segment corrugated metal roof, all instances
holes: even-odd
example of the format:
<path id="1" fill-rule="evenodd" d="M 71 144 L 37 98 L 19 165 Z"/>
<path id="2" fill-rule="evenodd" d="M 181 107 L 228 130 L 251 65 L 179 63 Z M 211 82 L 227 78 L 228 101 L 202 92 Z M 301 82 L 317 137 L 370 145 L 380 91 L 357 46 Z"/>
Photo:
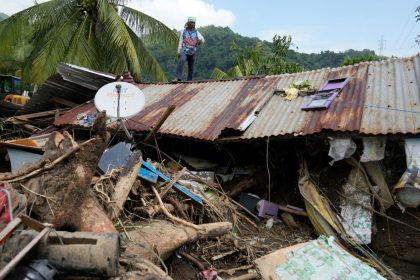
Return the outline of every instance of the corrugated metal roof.
<path id="1" fill-rule="evenodd" d="M 76 66 L 68 64 L 61 64 L 57 67 L 58 73 L 53 75 L 47 79 L 24 107 L 18 110 L 17 115 L 27 114 L 55 109 L 57 104 L 52 101 L 53 97 L 61 98 L 77 104 L 80 104 L 93 98 L 100 87 L 110 82 L 115 81 L 116 76 L 99 72 Z"/>
<path id="2" fill-rule="evenodd" d="M 394 59 L 378 63 L 373 67 L 369 67 L 367 82 L 366 95 L 360 132 L 363 133 L 373 134 L 420 133 L 420 54 L 413 57 L 404 59 Z"/>
<path id="3" fill-rule="evenodd" d="M 360 132 L 366 134 L 408 133 L 417 134 L 420 130 L 419 88 L 420 84 L 420 54 L 410 58 L 396 59 L 380 62 L 372 62 L 332 69 L 327 68 L 308 72 L 234 80 L 198 82 L 171 84 L 139 84 L 146 97 L 146 105 L 143 111 L 126 121 L 130 129 L 139 132 L 150 130 L 169 105 L 176 105 L 176 109 L 164 123 L 159 132 L 164 134 L 212 141 L 233 133 L 243 139 L 247 139 L 270 136 L 291 135 L 308 135 L 326 130 L 344 132 Z M 327 110 L 303 112 L 300 108 L 309 101 L 311 97 L 300 97 L 289 102 L 280 96 L 273 93 L 277 90 L 286 87 L 293 82 L 307 79 L 317 86 L 329 79 L 351 77 L 351 82 L 345 87 L 340 95 Z M 84 104 L 59 118 L 55 125 L 74 124 L 78 113 L 95 111 L 93 104 Z M 259 114 L 247 129 L 245 124 L 252 121 L 252 117 Z"/>

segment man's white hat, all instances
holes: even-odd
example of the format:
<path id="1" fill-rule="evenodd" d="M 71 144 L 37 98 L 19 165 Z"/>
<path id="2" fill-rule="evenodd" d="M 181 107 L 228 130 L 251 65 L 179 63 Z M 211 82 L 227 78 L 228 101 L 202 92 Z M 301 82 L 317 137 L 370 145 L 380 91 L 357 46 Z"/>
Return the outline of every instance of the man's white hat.
<path id="1" fill-rule="evenodd" d="M 196 18 L 194 17 L 188 17 L 188 21 L 187 22 L 195 23 L 196 22 Z"/>

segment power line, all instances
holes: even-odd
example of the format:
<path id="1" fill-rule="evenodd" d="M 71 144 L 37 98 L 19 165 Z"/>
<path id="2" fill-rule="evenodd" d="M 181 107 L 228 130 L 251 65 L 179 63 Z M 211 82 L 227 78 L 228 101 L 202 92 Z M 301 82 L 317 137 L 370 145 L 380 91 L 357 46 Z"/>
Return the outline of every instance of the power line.
<path id="1" fill-rule="evenodd" d="M 393 42 L 391 50 L 395 50 L 403 37 L 404 34 L 406 34 L 407 28 L 409 23 L 412 19 L 411 17 L 407 17 L 404 25 L 403 26 L 402 30 L 399 34 L 398 38 Z"/>
<path id="2" fill-rule="evenodd" d="M 408 32 L 404 38 L 405 39 L 401 40 L 398 50 L 405 49 L 406 43 L 408 39 L 409 39 L 417 24 L 417 21 L 414 21 Z"/>

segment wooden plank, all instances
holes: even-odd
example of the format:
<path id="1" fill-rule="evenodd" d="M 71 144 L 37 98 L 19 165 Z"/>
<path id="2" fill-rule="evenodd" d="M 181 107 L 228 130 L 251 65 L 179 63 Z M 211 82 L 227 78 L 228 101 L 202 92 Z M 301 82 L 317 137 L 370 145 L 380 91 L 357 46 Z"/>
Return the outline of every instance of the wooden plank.
<path id="1" fill-rule="evenodd" d="M 39 232 L 43 230 L 45 227 L 45 225 L 36 220 L 25 215 L 22 215 L 18 217 L 22 220 L 22 224 L 23 223 L 29 227 Z"/>
<path id="2" fill-rule="evenodd" d="M 54 109 L 56 110 L 52 110 L 41 112 L 28 114 L 10 117 L 11 118 L 6 119 L 6 122 L 13 122 L 13 120 L 24 121 L 26 122 L 30 120 L 30 119 L 46 117 L 55 115 L 55 114 L 58 110 L 61 115 L 63 113 L 69 110 L 67 109 Z"/>
<path id="3" fill-rule="evenodd" d="M 117 182 L 113 193 L 110 199 L 116 203 L 112 206 L 114 210 L 111 215 L 112 220 L 113 220 L 119 217 L 121 212 L 128 197 L 137 178 L 141 164 L 142 160 L 141 153 L 138 151 L 133 153 L 129 164 L 126 168 L 129 170 L 127 174 L 121 174 Z"/>
<path id="4" fill-rule="evenodd" d="M 189 197 L 198 203 L 202 205 L 203 205 L 203 201 L 198 197 L 187 189 L 177 183 L 175 183 L 174 186 L 176 189 L 185 195 Z M 170 181 L 170 178 L 159 171 L 146 161 L 142 161 L 142 165 L 143 165 L 151 171 L 158 175 L 161 178 L 165 181 Z"/>
<path id="5" fill-rule="evenodd" d="M 50 228 L 46 227 L 27 245 L 0 271 L 0 280 L 4 279 L 23 258 L 41 239 L 42 238 L 49 232 Z"/>
<path id="6" fill-rule="evenodd" d="M 158 180 L 158 175 L 144 168 L 140 168 L 139 173 L 138 171 L 138 176 L 142 179 L 150 183 L 156 184 Z"/>
<path id="7" fill-rule="evenodd" d="M 17 217 L 7 224 L 7 225 L 0 233 L 0 245 L 4 242 L 7 237 L 11 235 L 16 228 L 18 226 L 19 226 L 22 221 L 20 218 L 21 217 Z"/>
<path id="8" fill-rule="evenodd" d="M 152 139 L 152 138 L 160 128 L 169 116 L 174 110 L 175 109 L 175 105 L 170 105 L 160 119 L 158 121 L 151 131 L 149 133 L 145 139 L 144 142 L 146 142 L 146 143 Z"/>

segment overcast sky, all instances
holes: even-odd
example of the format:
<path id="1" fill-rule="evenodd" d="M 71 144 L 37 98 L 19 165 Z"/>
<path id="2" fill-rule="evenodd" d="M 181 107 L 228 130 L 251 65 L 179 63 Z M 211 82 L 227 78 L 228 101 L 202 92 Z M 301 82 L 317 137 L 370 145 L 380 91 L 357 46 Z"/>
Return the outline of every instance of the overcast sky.
<path id="1" fill-rule="evenodd" d="M 181 29 L 188 16 L 197 16 L 197 25 L 202 26 L 212 24 L 218 26 L 228 26 L 239 34 L 271 41 L 274 34 L 283 35 L 290 34 L 301 52 L 319 52 L 324 50 L 343 51 L 350 48 L 357 49 L 372 49 L 378 53 L 381 36 L 384 40 L 384 55 L 409 56 L 418 53 L 420 49 L 414 42 L 416 35 L 420 34 L 420 22 L 415 21 L 415 8 L 420 5 L 420 0 L 355 0 L 349 1 L 327 0 L 262 0 L 258 1 L 240 0 L 130 0 L 129 5 L 146 13 L 160 20 L 171 28 Z M 10 15 L 34 4 L 34 0 L 1 0 L 0 11 Z"/>

